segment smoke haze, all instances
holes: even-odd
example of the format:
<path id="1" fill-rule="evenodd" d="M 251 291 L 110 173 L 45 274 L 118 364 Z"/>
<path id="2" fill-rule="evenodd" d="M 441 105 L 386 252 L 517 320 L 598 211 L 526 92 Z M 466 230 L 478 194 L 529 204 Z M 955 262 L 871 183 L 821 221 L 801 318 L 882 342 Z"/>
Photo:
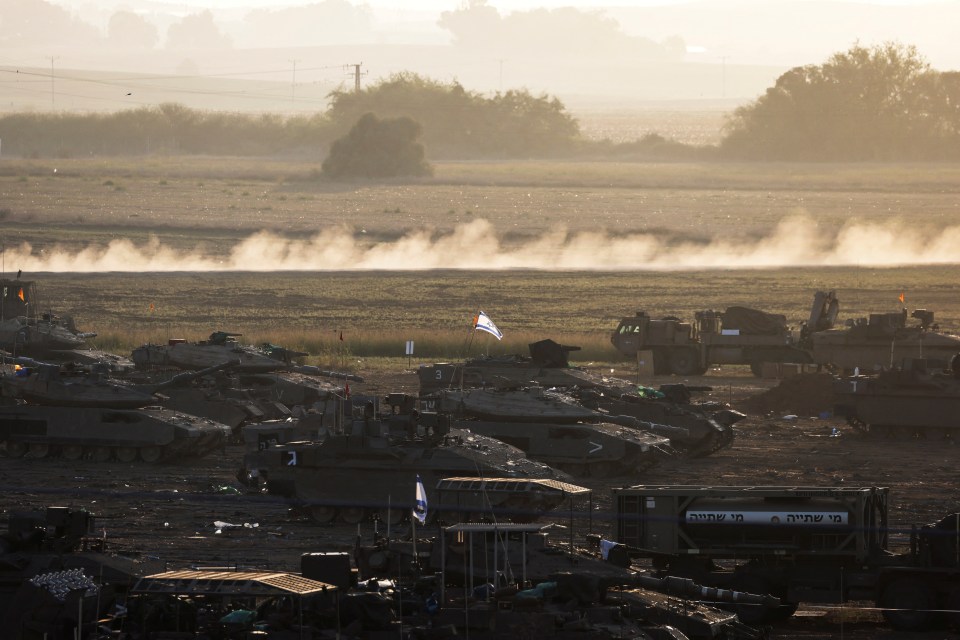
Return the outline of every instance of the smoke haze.
<path id="1" fill-rule="evenodd" d="M 902 222 L 878 224 L 851 221 L 838 231 L 818 229 L 815 221 L 803 215 L 783 219 L 767 236 L 756 239 L 717 238 L 707 242 L 672 242 L 651 234 L 614 235 L 604 232 L 570 234 L 564 228 L 548 232 L 539 239 L 520 246 L 506 245 L 491 223 L 482 219 L 460 226 L 445 234 L 423 229 L 390 241 L 373 242 L 345 227 L 329 230 L 303 240 L 285 238 L 263 231 L 244 239 L 224 256 L 213 256 L 199 248 L 186 251 L 165 246 L 157 237 L 142 245 L 119 239 L 107 245 L 74 250 L 57 247 L 36 252 L 28 243 L 5 250 L 5 263 L 30 272 L 134 272 L 411 270 L 452 269 L 483 271 L 520 269 L 570 271 L 662 271 L 710 268 L 738 269 L 858 265 L 877 266 L 952 264 L 960 262 L 956 249 L 960 241 L 960 225 L 928 230 L 914 228 Z"/>

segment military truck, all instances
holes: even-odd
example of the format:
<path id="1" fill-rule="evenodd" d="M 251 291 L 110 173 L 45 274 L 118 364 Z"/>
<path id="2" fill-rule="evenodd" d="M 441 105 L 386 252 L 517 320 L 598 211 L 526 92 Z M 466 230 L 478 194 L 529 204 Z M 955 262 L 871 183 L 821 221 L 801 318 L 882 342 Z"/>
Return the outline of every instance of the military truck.
<path id="1" fill-rule="evenodd" d="M 633 558 L 650 558 L 659 574 L 688 577 L 704 585 L 779 596 L 782 604 L 777 611 L 744 607 L 737 612 L 743 622 L 754 624 L 792 615 L 799 602 L 832 603 L 873 600 L 891 625 L 898 630 L 916 631 L 943 622 L 943 612 L 957 611 L 960 602 L 960 513 L 949 514 L 936 523 L 910 529 L 910 550 L 897 554 L 889 548 L 890 535 L 898 532 L 888 523 L 889 491 L 883 487 L 781 487 L 677 486 L 637 486 L 613 489 L 617 542 L 626 546 Z"/>
<path id="2" fill-rule="evenodd" d="M 685 322 L 676 317 L 667 317 L 655 320 L 643 311 L 621 320 L 611 337 L 612 344 L 624 356 L 637 357 L 639 351 L 652 351 L 654 375 L 674 374 L 683 376 L 702 375 L 713 365 L 749 365 L 755 375 L 759 375 L 763 362 L 813 363 L 810 351 L 798 347 L 799 335 L 795 337 L 787 325 L 785 316 L 739 306 L 732 306 L 721 312 L 710 310 L 696 312 L 693 322 Z"/>

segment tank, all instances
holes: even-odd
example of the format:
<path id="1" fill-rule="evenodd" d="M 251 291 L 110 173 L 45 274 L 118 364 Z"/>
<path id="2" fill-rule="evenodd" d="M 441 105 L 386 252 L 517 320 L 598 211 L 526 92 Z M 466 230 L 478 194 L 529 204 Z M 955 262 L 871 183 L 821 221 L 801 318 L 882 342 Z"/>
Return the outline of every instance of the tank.
<path id="1" fill-rule="evenodd" d="M 837 379 L 834 391 L 835 415 L 843 417 L 858 431 L 890 438 L 912 438 L 947 439 L 951 441 L 960 433 L 960 354 L 954 354 L 950 369 L 946 370 L 925 360 L 907 360 L 902 367 L 869 376 L 860 375 Z"/>
<path id="2" fill-rule="evenodd" d="M 912 324 L 908 323 L 907 309 L 896 312 L 871 314 L 866 318 L 848 321 L 846 326 L 810 332 L 805 339 L 812 351 L 813 362 L 846 372 L 852 372 L 856 369 L 864 373 L 899 367 L 904 360 L 925 359 L 933 366 L 947 367 L 953 355 L 960 351 L 960 336 L 942 332 L 934 320 L 934 312 L 924 309 L 915 309 L 909 317 L 917 321 Z"/>
<path id="3" fill-rule="evenodd" d="M 71 317 L 57 315 L 46 309 L 38 284 L 33 281 L 21 280 L 18 275 L 16 279 L 0 278 L 0 348 L 15 355 L 44 356 L 56 351 L 81 348 L 89 338 L 95 337 L 96 333 L 78 331 Z"/>
<path id="4" fill-rule="evenodd" d="M 679 438 L 680 430 L 649 424 L 626 417 L 627 426 L 603 420 L 606 416 L 579 404 L 565 394 L 536 387 L 518 389 L 476 389 L 440 391 L 421 400 L 421 406 L 426 409 L 451 416 L 456 425 L 502 440 L 518 447 L 530 457 L 560 468 L 577 477 L 609 477 L 642 473 L 665 456 L 672 454 L 670 436 L 653 430 L 665 431 Z"/>
<path id="5" fill-rule="evenodd" d="M 171 367 L 191 370 L 202 369 L 226 361 L 239 361 L 236 370 L 246 372 L 267 372 L 289 368 L 293 363 L 293 357 L 307 355 L 302 352 L 295 352 L 268 344 L 261 347 L 241 344 L 235 339 L 243 334 L 220 331 L 214 331 L 207 340 L 191 343 L 173 338 L 165 345 L 144 344 L 132 352 L 132 359 L 137 367 L 144 369 L 154 367 Z"/>
<path id="6" fill-rule="evenodd" d="M 569 352 L 580 350 L 580 346 L 566 346 L 547 339 L 528 344 L 530 356 L 517 354 L 501 356 L 484 356 L 466 359 L 463 363 L 436 363 L 420 366 L 417 370 L 421 393 L 426 394 L 447 388 L 480 387 L 502 384 L 538 385 L 548 387 L 591 387 L 603 383 L 602 377 L 569 364 Z"/>
<path id="7" fill-rule="evenodd" d="M 246 452 L 238 477 L 250 484 L 265 487 L 269 493 L 290 498 L 303 505 L 317 522 L 341 521 L 354 524 L 377 514 L 383 521 L 399 522 L 410 514 L 414 501 L 416 479 L 419 474 L 426 490 L 428 503 L 438 504 L 436 488 L 440 479 L 469 476 L 569 480 L 569 476 L 546 465 L 529 459 L 518 449 L 503 442 L 463 429 L 452 428 L 443 420 L 433 427 L 427 427 L 417 421 L 388 414 L 381 416 L 374 400 L 354 400 L 353 407 L 345 407 L 344 427 L 322 427 L 316 440 L 272 444 L 261 440 L 259 449 Z M 504 503 L 491 505 L 522 511 L 538 511 L 543 508 L 533 492 L 504 493 Z"/>
<path id="8" fill-rule="evenodd" d="M 612 416 L 627 416 L 641 421 L 676 428 L 676 433 L 659 432 L 669 436 L 671 445 L 677 452 L 687 457 L 696 458 L 705 457 L 730 446 L 735 439 L 733 425 L 745 418 L 744 414 L 719 403 L 692 403 L 692 392 L 711 390 L 709 387 L 692 387 L 682 384 L 660 385 L 658 390 L 634 385 L 626 387 L 613 387 L 609 386 L 573 390 L 573 394 L 584 406 Z"/>
<path id="9" fill-rule="evenodd" d="M 202 457 L 221 448 L 230 436 L 230 428 L 220 423 L 190 415 L 154 408 L 130 409 L 112 409 L 97 407 L 71 407 L 18 404 L 0 407 L 0 438 L 8 457 L 20 457 L 27 455 L 38 458 L 59 457 L 69 460 L 88 459 L 99 462 L 114 460 L 122 462 L 142 461 L 152 463 Z"/>
<path id="10" fill-rule="evenodd" d="M 158 404 L 159 400 L 156 394 L 163 390 L 187 383 L 197 378 L 234 366 L 233 362 L 224 362 L 196 372 L 189 372 L 173 376 L 161 382 L 149 384 L 131 384 L 110 377 L 111 363 L 86 366 L 72 364 L 60 365 L 41 362 L 27 358 L 19 358 L 11 375 L 5 374 L 1 379 L 3 398 L 22 400 L 29 404 L 74 407 L 95 407 L 117 409 L 133 409 Z"/>

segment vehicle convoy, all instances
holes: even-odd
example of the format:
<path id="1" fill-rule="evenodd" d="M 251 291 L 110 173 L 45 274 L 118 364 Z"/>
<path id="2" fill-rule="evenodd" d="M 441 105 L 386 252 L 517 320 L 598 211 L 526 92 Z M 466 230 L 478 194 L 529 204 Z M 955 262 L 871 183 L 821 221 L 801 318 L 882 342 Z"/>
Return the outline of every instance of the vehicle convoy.
<path id="1" fill-rule="evenodd" d="M 938 522 L 911 530 L 909 550 L 897 554 L 889 549 L 893 530 L 888 521 L 888 489 L 879 487 L 793 487 L 679 486 L 637 486 L 613 489 L 616 541 L 626 547 L 632 557 L 651 559 L 658 575 L 686 576 L 706 585 L 778 596 L 782 604 L 776 611 L 738 606 L 738 616 L 750 625 L 792 615 L 799 602 L 834 603 L 869 600 L 875 602 L 888 622 L 898 630 L 918 631 L 943 621 L 944 613 L 960 609 L 960 514 L 950 514 Z"/>
<path id="2" fill-rule="evenodd" d="M 952 440 L 960 434 L 960 355 L 954 354 L 949 371 L 937 366 L 931 367 L 928 360 L 906 360 L 903 366 L 868 376 L 861 375 L 838 379 L 834 391 L 834 415 L 846 418 L 847 422 L 860 432 L 891 438 L 920 438 Z"/>
<path id="3" fill-rule="evenodd" d="M 400 413 L 400 404 L 414 409 L 415 398 L 394 393 L 390 397 L 391 411 L 381 413 L 377 398 L 352 398 L 342 411 L 332 412 L 346 418 L 320 428 L 317 440 L 279 443 L 262 442 L 259 448 L 246 454 L 238 477 L 249 484 L 265 487 L 269 493 L 295 499 L 306 507 L 315 521 L 328 522 L 336 519 L 355 524 L 378 513 L 383 521 L 398 522 L 409 515 L 413 502 L 415 482 L 418 474 L 424 484 L 429 502 L 437 504 L 436 485 L 443 478 L 476 476 L 569 481 L 569 476 L 546 465 L 529 459 L 518 449 L 506 443 L 463 429 L 451 428 L 441 420 L 435 427 L 426 427 L 418 422 L 415 413 Z M 545 493 L 514 491 L 485 495 L 501 497 L 501 504 L 476 505 L 479 509 L 495 507 L 526 514 L 542 510 Z"/>
<path id="4" fill-rule="evenodd" d="M 733 305 L 722 312 L 709 310 L 697 312 L 691 324 L 673 316 L 655 320 L 641 310 L 633 317 L 623 318 L 611 336 L 611 342 L 620 353 L 629 357 L 638 357 L 639 352 L 648 351 L 652 353 L 653 373 L 657 375 L 674 374 L 684 376 L 701 375 L 714 365 L 749 365 L 754 373 L 759 376 L 763 362 L 779 362 L 812 363 L 813 359 L 809 351 L 799 347 L 783 315 Z"/>
<path id="5" fill-rule="evenodd" d="M 748 364 L 755 375 L 760 375 L 764 362 L 814 364 L 834 370 L 865 372 L 893 368 L 906 359 L 925 358 L 945 366 L 954 353 L 960 352 L 960 336 L 940 332 L 932 311 L 917 308 L 909 315 L 920 323 L 907 327 L 907 311 L 874 314 L 836 326 L 840 304 L 834 292 L 816 291 L 808 320 L 795 331 L 788 327 L 784 316 L 741 307 L 730 307 L 724 312 L 698 311 L 692 324 L 673 317 L 654 320 L 642 311 L 633 317 L 623 318 L 611 336 L 612 345 L 624 356 L 635 357 L 644 350 L 652 353 L 654 374 L 701 375 L 712 365 Z"/>

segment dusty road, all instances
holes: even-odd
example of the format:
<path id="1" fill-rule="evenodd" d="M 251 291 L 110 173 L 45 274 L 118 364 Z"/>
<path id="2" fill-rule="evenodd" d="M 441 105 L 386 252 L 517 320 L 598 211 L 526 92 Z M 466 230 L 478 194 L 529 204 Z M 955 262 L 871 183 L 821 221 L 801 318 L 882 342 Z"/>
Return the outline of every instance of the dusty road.
<path id="1" fill-rule="evenodd" d="M 0 457 L 0 483 L 3 517 L 12 511 L 62 505 L 85 508 L 96 516 L 98 530 L 114 552 L 141 560 L 145 572 L 169 567 L 242 565 L 298 571 L 301 553 L 352 549 L 358 528 L 345 525 L 318 525 L 298 516 L 291 504 L 273 497 L 238 493 L 235 474 L 244 450 L 233 444 L 221 452 L 191 464 L 153 465 Z M 861 435 L 837 419 L 818 415 L 831 401 L 818 386 L 800 387 L 771 399 L 772 393 L 756 398 L 778 382 L 740 376 L 723 378 L 715 374 L 688 382 L 711 385 L 713 399 L 728 401 L 751 416 L 736 426 L 736 437 L 732 446 L 704 459 L 668 459 L 642 476 L 583 483 L 595 490 L 595 532 L 609 535 L 609 487 L 637 484 L 879 486 L 891 488 L 891 524 L 904 532 L 892 537 L 895 545 L 905 544 L 911 524 L 928 524 L 960 509 L 956 441 L 884 441 Z M 944 630 L 919 636 L 896 634 L 883 625 L 877 612 L 855 607 L 833 608 L 802 607 L 800 614 L 773 631 L 773 638 L 960 638 Z M 362 390 L 374 393 L 402 390 L 416 392 L 416 376 L 409 372 L 371 378 Z M 373 524 L 364 524 L 358 530 L 365 540 L 373 536 Z M 242 526 L 217 528 L 216 520 Z"/>

